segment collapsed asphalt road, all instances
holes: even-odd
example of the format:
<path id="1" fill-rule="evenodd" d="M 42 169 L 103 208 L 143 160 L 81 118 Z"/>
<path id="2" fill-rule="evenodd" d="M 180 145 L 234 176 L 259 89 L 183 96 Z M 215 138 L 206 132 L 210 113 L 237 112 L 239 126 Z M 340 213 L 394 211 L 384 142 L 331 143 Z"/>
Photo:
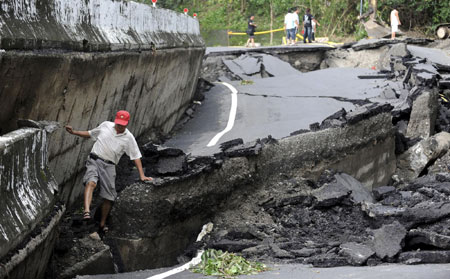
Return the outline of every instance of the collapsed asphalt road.
<path id="1" fill-rule="evenodd" d="M 294 131 L 308 129 L 311 123 L 320 122 L 330 115 L 342 109 L 348 111 L 354 109 L 356 104 L 368 103 L 371 99 L 379 97 L 387 87 L 393 88 L 399 95 L 403 90 L 400 82 L 373 79 L 365 81 L 357 76 L 375 74 L 376 70 L 357 68 L 334 68 L 306 73 L 302 73 L 294 68 L 288 63 L 268 54 L 248 54 L 233 60 L 223 60 L 232 73 L 237 76 L 239 80 L 231 80 L 223 75 L 212 89 L 205 93 L 205 100 L 202 105 L 198 107 L 194 118 L 164 144 L 167 146 L 177 147 L 193 155 L 210 155 L 219 152 L 219 144 L 236 138 L 241 138 L 246 142 L 269 136 L 276 138 L 282 138 L 290 135 Z M 211 144 L 212 140 L 229 125 L 230 129 Z M 233 87 L 231 89 L 218 82 L 225 82 Z M 233 89 L 237 90 L 237 94 L 233 94 Z"/>
<path id="2" fill-rule="evenodd" d="M 396 262 L 409 264 L 450 262 L 449 192 L 450 140 L 449 105 L 441 97 L 449 94 L 443 81 L 449 80 L 444 57 L 438 61 L 412 56 L 405 44 L 396 44 L 374 55 L 391 58 L 385 66 L 392 70 L 380 72 L 367 69 L 329 69 L 308 73 L 296 72 L 285 64 L 260 54 L 220 59 L 217 78 L 249 94 L 234 93 L 247 99 L 248 108 L 257 103 L 251 113 L 264 115 L 262 122 L 237 106 L 235 120 L 242 119 L 243 124 L 234 123 L 233 128 L 221 136 L 220 152 L 214 156 L 192 157 L 178 149 L 146 144 L 143 148 L 145 170 L 158 178 L 153 185 L 134 183 L 132 169 L 122 164 L 118 181 L 124 188 L 112 212 L 111 235 L 106 239 L 116 253 L 114 261 L 120 271 L 175 265 L 190 260 L 199 247 L 194 241 L 202 225 L 210 221 L 214 223 L 214 230 L 203 241 L 200 246 L 238 252 L 250 258 L 270 262 L 310 264 L 319 267 L 347 265 L 377 265 Z M 228 124 L 231 102 L 229 87 L 216 84 L 195 112 L 193 119 L 182 127 L 169 143 L 176 141 L 178 135 L 189 138 L 186 151 L 193 153 L 216 152 L 204 147 Z M 355 91 L 347 83 L 341 90 L 318 83 L 318 94 L 312 98 L 338 104 L 315 123 L 301 120 L 290 122 L 289 114 L 302 115 L 290 103 L 298 100 L 297 106 L 306 110 L 301 101 L 312 97 L 299 88 L 294 96 L 277 91 L 275 84 L 277 73 L 286 74 L 284 82 L 296 85 L 289 76 L 328 78 L 321 73 L 333 73 L 343 71 L 334 81 L 343 79 L 358 85 Z M 250 142 L 258 132 L 264 136 L 283 130 L 285 139 L 266 138 L 245 144 L 243 139 L 223 143 L 240 124 L 240 135 L 250 135 Z M 221 128 L 211 132 L 208 125 L 197 118 L 206 118 Z M 348 57 L 355 54 L 347 49 L 329 56 Z M 331 167 L 345 169 L 353 175 L 326 169 Z M 416 275 L 427 273 L 427 266 L 419 266 Z M 259 124 L 245 126 L 245 116 Z M 170 278 L 198 278 L 185 273 Z M 440 276 L 448 270 L 444 264 L 435 276 Z M 265 107 L 264 102 L 279 106 L 274 117 L 274 107 Z M 327 59 L 325 66 L 343 61 Z M 273 70 L 272 63 L 285 66 Z M 264 130 L 266 122 L 274 131 Z M 202 132 L 190 135 L 190 129 Z M 238 67 L 241 59 L 248 62 Z M 367 57 L 368 63 L 378 59 Z M 271 114 L 262 110 L 271 109 Z M 351 108 L 342 109 L 345 104 Z"/>

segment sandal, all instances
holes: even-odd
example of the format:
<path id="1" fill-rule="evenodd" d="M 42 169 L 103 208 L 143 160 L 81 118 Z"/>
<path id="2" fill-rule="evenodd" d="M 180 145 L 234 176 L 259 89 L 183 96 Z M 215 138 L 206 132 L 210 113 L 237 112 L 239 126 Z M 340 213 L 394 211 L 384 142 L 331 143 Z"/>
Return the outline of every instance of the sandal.
<path id="1" fill-rule="evenodd" d="M 91 215 L 90 212 L 84 212 L 83 216 L 83 220 L 90 220 L 91 219 Z"/>
<path id="2" fill-rule="evenodd" d="M 98 233 L 101 239 L 103 239 L 108 232 L 109 232 L 109 228 L 105 225 L 104 227 L 99 227 Z"/>

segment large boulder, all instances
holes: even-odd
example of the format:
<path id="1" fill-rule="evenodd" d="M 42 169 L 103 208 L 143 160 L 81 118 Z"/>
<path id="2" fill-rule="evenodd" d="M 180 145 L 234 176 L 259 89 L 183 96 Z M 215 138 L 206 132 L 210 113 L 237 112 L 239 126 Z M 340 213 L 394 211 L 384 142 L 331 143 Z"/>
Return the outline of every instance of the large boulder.
<path id="1" fill-rule="evenodd" d="M 450 133 L 442 132 L 427 139 L 421 141 L 413 146 L 400 156 L 399 156 L 397 164 L 397 173 L 400 180 L 410 181 L 418 177 L 430 163 L 444 155 L 448 150 L 450 146 Z"/>
<path id="2" fill-rule="evenodd" d="M 435 124 L 439 108 L 438 99 L 438 93 L 434 90 L 429 91 L 425 91 L 414 101 L 407 130 L 406 136 L 410 138 L 414 138 L 419 137 L 425 139 L 433 135 L 435 128 Z"/>

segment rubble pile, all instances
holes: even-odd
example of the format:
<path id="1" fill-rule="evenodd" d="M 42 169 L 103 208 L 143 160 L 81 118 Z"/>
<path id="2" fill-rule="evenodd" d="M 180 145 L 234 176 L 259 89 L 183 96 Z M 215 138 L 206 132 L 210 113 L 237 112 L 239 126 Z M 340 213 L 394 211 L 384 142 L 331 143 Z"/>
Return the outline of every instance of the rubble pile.
<path id="1" fill-rule="evenodd" d="M 380 187 L 371 192 L 355 179 L 345 174 L 328 171 L 316 182 L 291 179 L 271 185 L 253 197 L 248 197 L 238 208 L 219 214 L 215 219 L 216 227 L 205 243 L 206 247 L 242 253 L 252 259 L 272 262 L 301 263 L 311 264 L 318 267 L 326 267 L 348 265 L 375 265 L 385 262 L 398 262 L 410 264 L 448 262 L 450 234 L 450 176 L 448 172 L 427 175 L 407 184 Z M 256 200 L 260 201 L 251 208 L 247 204 Z"/>

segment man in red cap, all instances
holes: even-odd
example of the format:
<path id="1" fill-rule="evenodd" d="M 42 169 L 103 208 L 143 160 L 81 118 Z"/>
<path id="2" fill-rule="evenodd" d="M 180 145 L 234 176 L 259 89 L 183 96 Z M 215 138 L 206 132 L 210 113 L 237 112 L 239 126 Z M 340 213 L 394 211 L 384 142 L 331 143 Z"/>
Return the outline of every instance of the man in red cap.
<path id="1" fill-rule="evenodd" d="M 100 185 L 100 191 L 99 195 L 103 198 L 101 209 L 100 233 L 106 233 L 108 229 L 105 223 L 112 206 L 112 202 L 117 198 L 117 193 L 115 187 L 116 165 L 125 152 L 135 164 L 139 172 L 140 179 L 143 181 L 151 181 L 152 177 L 146 177 L 143 170 L 140 158 L 142 157 L 135 139 L 131 132 L 126 128 L 130 118 L 130 114 L 126 111 L 122 110 L 117 112 L 116 117 L 114 122 L 106 121 L 102 123 L 98 127 L 88 131 L 76 131 L 70 126 L 65 127 L 67 131 L 71 134 L 86 138 L 90 138 L 96 141 L 86 162 L 86 174 L 84 175 L 83 182 L 85 186 L 84 197 L 84 214 L 83 219 L 87 220 L 91 220 L 90 207 L 95 186 Z"/>

